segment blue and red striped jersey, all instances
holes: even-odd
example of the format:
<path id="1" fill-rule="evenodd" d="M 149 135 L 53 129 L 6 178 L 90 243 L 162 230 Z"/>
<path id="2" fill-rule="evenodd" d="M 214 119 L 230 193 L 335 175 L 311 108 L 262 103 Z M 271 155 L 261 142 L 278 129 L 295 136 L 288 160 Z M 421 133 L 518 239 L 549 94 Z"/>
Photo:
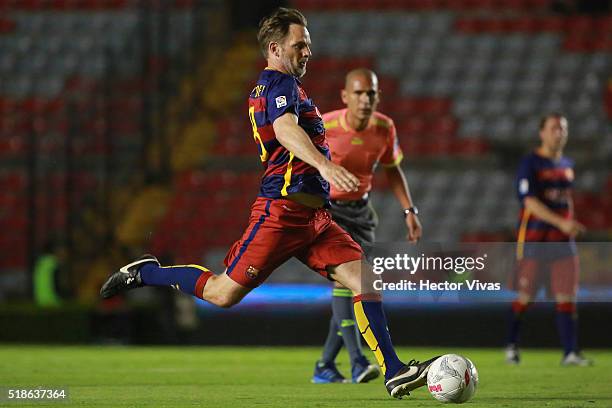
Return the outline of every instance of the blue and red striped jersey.
<path id="1" fill-rule="evenodd" d="M 295 114 L 298 118 L 298 124 L 308 135 L 317 149 L 329 159 L 330 155 L 329 148 L 325 138 L 325 130 L 322 117 L 312 100 L 308 98 L 298 79 L 293 76 L 274 70 L 266 69 L 261 74 L 249 98 L 249 115 L 255 141 L 258 145 L 260 158 L 264 165 L 265 171 L 262 178 L 259 196 L 270 198 L 279 198 L 296 193 L 305 193 L 318 196 L 327 201 L 329 197 L 329 183 L 323 179 L 315 168 L 297 158 L 278 142 L 273 126 L 274 121 L 284 114 L 289 112 Z"/>
<path id="2" fill-rule="evenodd" d="M 524 199 L 529 196 L 536 197 L 550 209 L 561 216 L 567 218 L 572 217 L 570 204 L 574 177 L 574 164 L 572 160 L 566 157 L 555 160 L 541 156 L 536 151 L 523 158 L 520 164 L 517 177 L 517 189 L 518 197 L 521 203 L 517 242 L 560 242 L 570 240 L 568 236 L 555 227 L 531 214 L 524 206 Z"/>

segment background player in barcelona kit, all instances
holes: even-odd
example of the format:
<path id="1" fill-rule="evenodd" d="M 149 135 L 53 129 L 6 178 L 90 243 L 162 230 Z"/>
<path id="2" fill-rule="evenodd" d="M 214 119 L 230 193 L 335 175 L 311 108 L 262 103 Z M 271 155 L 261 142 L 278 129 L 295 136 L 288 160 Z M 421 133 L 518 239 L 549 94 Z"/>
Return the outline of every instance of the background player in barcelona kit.
<path id="1" fill-rule="evenodd" d="M 398 143 L 395 126 L 390 118 L 376 111 L 379 100 L 378 80 L 375 73 L 367 69 L 356 69 L 347 74 L 344 88 L 341 92 L 342 101 L 348 107 L 323 114 L 327 137 L 333 162 L 342 166 L 356 175 L 360 182 L 357 191 L 342 191 L 331 186 L 331 217 L 361 245 L 373 243 L 377 217 L 369 201 L 373 175 L 379 163 L 383 166 L 391 187 L 402 207 L 410 241 L 414 242 L 421 237 L 421 225 L 417 216 L 417 210 L 413 203 L 405 177 L 400 165 L 403 155 Z M 370 364 L 361 351 L 359 334 L 356 330 L 351 303 L 352 292 L 335 282 L 332 297 L 332 316 L 321 359 L 316 363 L 312 381 L 316 383 L 345 382 L 344 378 L 335 365 L 335 359 L 344 343 L 349 353 L 351 362 L 351 380 L 356 383 L 366 382 L 380 375 L 376 365 Z"/>
<path id="2" fill-rule="evenodd" d="M 591 361 L 583 357 L 579 351 L 577 343 L 577 325 L 576 302 L 579 274 L 579 266 L 574 237 L 585 230 L 584 226 L 574 219 L 571 191 L 574 178 L 573 162 L 562 154 L 568 137 L 568 121 L 562 114 L 552 113 L 543 117 L 540 123 L 539 132 L 541 143 L 537 149 L 523 158 L 519 167 L 517 181 L 518 195 L 521 205 L 517 242 L 518 276 L 518 298 L 512 303 L 512 314 L 506 351 L 507 363 L 516 364 L 520 361 L 518 346 L 520 324 L 527 306 L 537 291 L 542 280 L 548 277 L 550 284 L 550 288 L 556 302 L 557 324 L 560 338 L 564 351 L 562 365 L 590 365 Z"/>
<path id="3" fill-rule="evenodd" d="M 107 298 L 123 291 L 147 285 L 173 287 L 221 307 L 230 307 L 236 304 L 254 288 L 264 282 L 274 269 L 294 256 L 323 276 L 338 282 L 352 291 L 355 315 L 360 331 L 374 354 L 386 381 L 385 386 L 391 396 L 399 398 L 426 384 L 427 371 L 434 358 L 421 363 L 414 360 L 405 365 L 396 355 L 388 330 L 380 295 L 371 288 L 361 286 L 362 273 L 368 273 L 372 269 L 362 258 L 362 249 L 332 219 L 325 207 L 329 197 L 329 182 L 342 191 L 357 191 L 359 180 L 344 168 L 331 162 L 322 119 L 317 108 L 305 93 L 298 78 L 304 76 L 310 55 L 310 38 L 305 17 L 297 10 L 279 8 L 260 23 L 258 39 L 268 66 L 261 74 L 249 98 L 249 115 L 260 156 L 265 169 L 259 194 L 252 207 L 249 225 L 241 238 L 230 249 L 225 260 L 227 268 L 224 273 L 216 275 L 200 265 L 183 265 L 162 267 L 154 256 L 146 255 L 123 267 L 106 281 L 101 290 L 101 296 Z"/>

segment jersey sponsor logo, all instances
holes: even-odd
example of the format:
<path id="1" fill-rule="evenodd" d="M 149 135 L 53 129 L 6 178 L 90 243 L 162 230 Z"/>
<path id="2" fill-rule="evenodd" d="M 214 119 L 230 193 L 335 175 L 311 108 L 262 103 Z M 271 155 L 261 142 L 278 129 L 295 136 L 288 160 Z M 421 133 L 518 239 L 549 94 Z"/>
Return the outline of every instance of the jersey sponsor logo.
<path id="1" fill-rule="evenodd" d="M 557 167 L 553 168 L 542 169 L 537 171 L 537 176 L 538 180 L 545 181 L 557 181 L 562 180 L 573 181 L 574 177 L 574 173 L 572 168 L 566 167 Z"/>
<path id="2" fill-rule="evenodd" d="M 279 96 L 275 99 L 276 105 L 277 106 L 275 107 L 280 108 L 288 105 L 287 104 L 286 96 Z"/>
<path id="3" fill-rule="evenodd" d="M 363 145 L 364 141 L 361 138 L 357 137 L 353 137 L 351 140 L 351 144 L 354 145 Z"/>
<path id="4" fill-rule="evenodd" d="M 527 194 L 529 191 L 529 180 L 524 178 L 519 181 L 519 193 L 522 194 Z"/>
<path id="5" fill-rule="evenodd" d="M 245 272 L 246 276 L 251 279 L 256 279 L 258 275 L 259 271 L 259 270 L 254 267 L 255 266 L 250 265 Z"/>

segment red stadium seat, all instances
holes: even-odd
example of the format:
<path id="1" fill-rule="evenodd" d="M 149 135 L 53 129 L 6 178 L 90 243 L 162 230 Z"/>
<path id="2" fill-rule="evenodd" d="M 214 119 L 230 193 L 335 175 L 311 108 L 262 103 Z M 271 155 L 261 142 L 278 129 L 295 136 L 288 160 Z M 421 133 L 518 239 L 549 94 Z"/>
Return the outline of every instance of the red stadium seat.
<path id="1" fill-rule="evenodd" d="M 538 20 L 529 16 L 521 16 L 515 19 L 511 20 L 510 19 L 510 23 L 508 27 L 509 31 L 515 32 L 533 32 L 538 31 L 542 28 Z"/>
<path id="2" fill-rule="evenodd" d="M 551 6 L 552 0 L 524 0 L 525 7 L 532 9 L 546 10 L 550 10 Z"/>
<path id="3" fill-rule="evenodd" d="M 27 198 L 25 193 L 21 191 L 11 190 L 7 190 L 7 191 L 0 193 L 0 215 L 10 211 L 21 208 L 26 208 L 27 202 Z"/>
<path id="4" fill-rule="evenodd" d="M 316 8 L 316 0 L 294 0 L 293 3 L 296 8 L 302 10 L 312 10 Z"/>
<path id="5" fill-rule="evenodd" d="M 437 137 L 450 137 L 454 136 L 457 130 L 458 126 L 457 122 L 455 118 L 449 115 L 445 115 L 437 119 L 432 122 L 429 128 L 429 132 L 432 136 Z"/>
<path id="6" fill-rule="evenodd" d="M 563 44 L 563 48 L 567 51 L 578 52 L 586 52 L 594 50 L 594 43 L 591 39 L 587 37 L 577 36 L 565 37 Z"/>
<path id="7" fill-rule="evenodd" d="M 393 106 L 394 110 L 394 114 L 398 116 L 409 115 L 415 115 L 420 112 L 420 108 L 421 100 L 413 98 L 402 98 L 397 100 Z"/>
<path id="8" fill-rule="evenodd" d="M 341 59 L 341 63 L 342 71 L 345 73 L 353 69 L 360 68 L 370 68 L 370 69 L 374 67 L 374 59 L 367 57 L 356 57 L 352 58 Z"/>
<path id="9" fill-rule="evenodd" d="M 15 21 L 5 17 L 0 17 L 0 35 L 9 33 L 15 30 L 16 26 L 16 25 Z"/>
<path id="10" fill-rule="evenodd" d="M 475 33 L 483 31 L 483 27 L 482 20 L 473 18 L 458 18 L 455 22 L 455 30 L 466 33 Z"/>
<path id="11" fill-rule="evenodd" d="M 389 99 L 394 98 L 397 93 L 398 89 L 398 83 L 397 79 L 384 76 L 378 76 L 379 84 L 379 88 L 383 95 L 383 99 Z"/>
<path id="12" fill-rule="evenodd" d="M 411 117 L 406 119 L 401 122 L 396 124 L 397 130 L 399 135 L 407 137 L 422 137 L 426 128 L 426 121 L 420 117 Z"/>
<path id="13" fill-rule="evenodd" d="M 578 36 L 589 35 L 595 32 L 595 28 L 594 19 L 590 17 L 584 16 L 575 16 L 567 18 L 566 22 L 566 26 L 565 30 L 573 36 L 577 35 Z"/>
<path id="14" fill-rule="evenodd" d="M 606 17 L 601 17 L 596 19 L 595 22 L 595 31 L 601 36 L 611 36 L 612 34 L 612 16 L 608 16 Z"/>
<path id="15" fill-rule="evenodd" d="M 450 99 L 442 98 L 422 98 L 417 101 L 417 112 L 424 115 L 432 117 L 436 116 L 445 115 L 449 113 L 451 109 L 452 103 Z"/>
<path id="16" fill-rule="evenodd" d="M 26 153 L 27 149 L 27 144 L 23 138 L 19 137 L 10 137 L 12 138 L 0 140 L 0 153 L 10 155 L 18 155 Z"/>
<path id="17" fill-rule="evenodd" d="M 27 178 L 25 172 L 12 172 L 6 173 L 4 172 L 0 174 L 0 191 L 7 192 L 17 192 L 21 191 L 26 188 L 27 182 Z"/>
<path id="18" fill-rule="evenodd" d="M 0 98 L 0 116 L 9 117 L 17 121 L 22 119 L 26 116 L 24 110 L 23 106 L 23 102 L 20 100 L 9 98 Z"/>
<path id="19" fill-rule="evenodd" d="M 0 219 L 0 228 L 4 231 L 24 231 L 27 227 L 28 223 L 27 218 L 23 215 L 18 215 L 13 211 L 10 216 L 6 217 Z"/>
<path id="20" fill-rule="evenodd" d="M 511 32 L 513 27 L 513 20 L 505 18 L 494 18 L 489 20 L 485 20 L 484 25 L 488 32 L 499 33 Z"/>
<path id="21" fill-rule="evenodd" d="M 606 228 L 607 217 L 604 212 L 597 208 L 590 208 L 580 220 L 588 229 L 595 230 L 601 230 Z"/>
<path id="22" fill-rule="evenodd" d="M 578 213 L 582 212 L 582 209 L 586 207 L 587 203 L 586 193 L 576 193 L 573 195 L 573 199 L 575 210 Z"/>
<path id="23" fill-rule="evenodd" d="M 412 10 L 421 11 L 445 9 L 450 9 L 459 11 L 480 10 L 510 10 L 514 11 L 547 10 L 550 5 L 550 0 L 375 0 L 297 0 L 293 2 L 293 6 L 301 10 Z"/>
<path id="24" fill-rule="evenodd" d="M 39 10 L 88 10 L 124 8 L 131 3 L 127 0 L 4 0 L 0 2 L 0 9 L 4 4 L 6 8 L 14 9 Z"/>
<path id="25" fill-rule="evenodd" d="M 13 240 L 0 243 L 0 269 L 21 268 L 25 268 L 27 261 L 26 255 L 27 253 L 27 244 L 25 240 Z"/>
<path id="26" fill-rule="evenodd" d="M 609 176 L 606 181 L 605 190 L 608 194 L 612 194 L 612 176 Z"/>
<path id="27" fill-rule="evenodd" d="M 485 140 L 480 139 L 476 139 L 458 138 L 453 140 L 451 148 L 451 151 L 456 154 L 465 155 L 476 155 L 486 153 L 488 150 L 488 145 Z"/>
<path id="28" fill-rule="evenodd" d="M 486 33 L 484 32 L 499 33 L 524 32 L 524 33 L 547 32 L 561 32 L 565 31 L 572 34 L 579 33 L 583 31 L 572 31 L 567 28 L 568 23 L 566 19 L 556 16 L 533 17 L 531 16 L 520 16 L 509 18 L 490 18 L 486 19 L 480 18 L 460 18 L 455 21 L 455 29 L 461 32 L 470 33 Z"/>
<path id="29" fill-rule="evenodd" d="M 34 10 L 39 9 L 44 7 L 46 2 L 43 0 L 19 0 L 15 1 L 9 2 L 9 8 L 17 8 L 29 10 Z"/>
<path id="30" fill-rule="evenodd" d="M 174 0 L 174 7 L 179 8 L 185 8 L 189 9 L 194 8 L 197 4 L 197 0 Z"/>
<path id="31" fill-rule="evenodd" d="M 418 138 L 414 137 L 407 137 L 404 135 L 398 132 L 399 136 L 399 142 L 401 147 L 405 154 L 411 155 L 416 151 L 417 151 L 420 146 L 420 142 Z"/>
<path id="32" fill-rule="evenodd" d="M 497 7 L 499 8 L 516 10 L 527 9 L 529 8 L 529 6 L 525 0 L 497 0 L 496 3 Z"/>
<path id="33" fill-rule="evenodd" d="M 556 32 L 560 32 L 564 31 L 565 21 L 563 18 L 556 16 L 546 16 L 541 18 L 538 18 L 537 22 L 538 24 L 537 31 Z"/>
<path id="34" fill-rule="evenodd" d="M 453 144 L 453 140 L 451 138 L 442 136 L 433 136 L 429 138 L 422 144 L 421 149 L 423 154 L 436 156 L 437 155 L 447 155 L 451 153 Z"/>
<path id="35" fill-rule="evenodd" d="M 590 47 L 589 51 L 612 51 L 612 38 L 598 37 L 597 37 L 592 41 L 590 43 Z"/>

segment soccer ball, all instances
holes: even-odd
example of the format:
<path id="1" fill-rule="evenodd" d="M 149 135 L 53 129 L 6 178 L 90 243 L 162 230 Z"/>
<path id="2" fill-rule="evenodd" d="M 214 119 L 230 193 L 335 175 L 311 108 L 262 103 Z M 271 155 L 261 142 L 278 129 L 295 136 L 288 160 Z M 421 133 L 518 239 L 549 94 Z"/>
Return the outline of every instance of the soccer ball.
<path id="1" fill-rule="evenodd" d="M 427 380 L 428 388 L 433 397 L 439 401 L 444 402 L 462 403 L 467 401 L 475 394 L 478 383 L 478 373 L 473 363 L 467 358 L 454 354 L 447 354 L 440 357 L 431 364 L 428 371 Z"/>

